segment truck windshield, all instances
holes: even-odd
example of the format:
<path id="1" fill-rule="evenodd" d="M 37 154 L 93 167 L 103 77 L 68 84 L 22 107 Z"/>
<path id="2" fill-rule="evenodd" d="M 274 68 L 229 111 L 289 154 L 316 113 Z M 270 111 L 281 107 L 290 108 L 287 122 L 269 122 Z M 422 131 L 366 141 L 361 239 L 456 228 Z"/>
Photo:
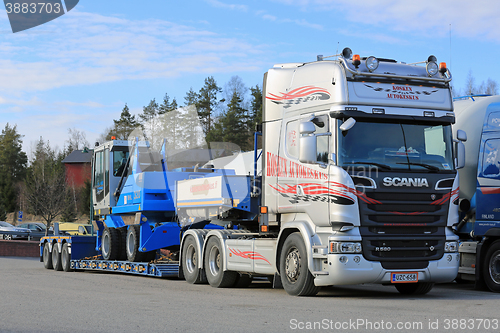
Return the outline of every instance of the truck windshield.
<path id="1" fill-rule="evenodd" d="M 452 154 L 452 148 L 451 125 L 395 123 L 385 123 L 357 120 L 356 125 L 347 131 L 338 130 L 338 160 L 338 165 L 345 168 L 352 168 L 358 166 L 378 167 L 379 171 L 396 170 L 424 171 L 433 172 L 454 170 Z M 339 127 L 343 122 L 339 121 Z"/>

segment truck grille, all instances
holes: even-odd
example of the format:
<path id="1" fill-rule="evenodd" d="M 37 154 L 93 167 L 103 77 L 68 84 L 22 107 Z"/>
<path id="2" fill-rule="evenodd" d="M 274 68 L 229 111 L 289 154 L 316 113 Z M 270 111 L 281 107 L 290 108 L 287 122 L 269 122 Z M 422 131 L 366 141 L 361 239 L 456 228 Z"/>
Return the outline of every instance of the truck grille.
<path id="1" fill-rule="evenodd" d="M 401 189 L 390 189 L 386 192 L 378 192 L 379 190 L 366 189 L 365 194 L 366 200 L 359 200 L 361 223 L 360 232 L 363 238 L 363 254 L 366 259 L 386 262 L 407 261 L 414 262 L 440 259 L 444 252 L 444 238 L 448 212 L 449 202 L 441 203 L 446 191 L 437 191 L 433 189 L 415 189 L 415 193 L 408 193 L 408 188 L 403 193 Z"/>

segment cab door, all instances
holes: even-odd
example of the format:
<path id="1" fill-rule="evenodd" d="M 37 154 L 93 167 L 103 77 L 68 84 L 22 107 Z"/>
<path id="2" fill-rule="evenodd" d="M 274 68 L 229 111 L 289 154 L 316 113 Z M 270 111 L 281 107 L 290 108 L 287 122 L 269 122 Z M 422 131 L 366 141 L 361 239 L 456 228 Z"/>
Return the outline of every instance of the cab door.
<path id="1" fill-rule="evenodd" d="M 313 116 L 309 114 L 301 117 L 301 122 L 311 121 L 315 127 L 314 135 L 316 138 L 316 163 L 302 163 L 298 160 L 292 171 L 296 179 L 296 187 L 297 191 L 296 202 L 296 210 L 297 214 L 296 219 L 301 219 L 306 218 L 303 214 L 309 217 L 318 226 L 329 226 L 329 207 L 330 197 L 329 176 L 330 172 L 329 155 L 331 148 L 331 143 L 332 137 L 330 133 L 330 118 L 328 114 L 318 114 Z"/>

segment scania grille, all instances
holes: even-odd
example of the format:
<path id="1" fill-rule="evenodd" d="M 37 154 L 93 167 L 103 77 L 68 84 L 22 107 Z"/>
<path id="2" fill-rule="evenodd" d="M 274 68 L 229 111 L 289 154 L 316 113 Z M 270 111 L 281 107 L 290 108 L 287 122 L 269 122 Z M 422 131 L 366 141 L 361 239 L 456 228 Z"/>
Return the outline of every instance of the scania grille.
<path id="1" fill-rule="evenodd" d="M 422 227 L 422 234 L 426 233 L 425 228 L 432 227 L 445 226 L 446 223 L 449 201 L 443 199 L 444 194 L 434 191 L 427 193 L 409 193 L 400 191 L 389 192 L 365 191 L 365 201 L 360 200 L 360 212 L 362 220 L 362 226 L 369 227 L 387 228 L 402 227 Z M 406 233 L 403 230 L 402 234 Z"/>
<path id="2" fill-rule="evenodd" d="M 368 260 L 387 262 L 425 262 L 440 259 L 444 252 L 444 238 L 449 202 L 445 199 L 445 191 L 436 191 L 432 189 L 415 189 L 415 193 L 411 193 L 412 189 L 391 189 L 385 192 L 380 192 L 380 188 L 373 190 L 366 189 L 364 200 L 359 201 L 361 224 L 360 232 L 363 238 L 363 255 Z"/>

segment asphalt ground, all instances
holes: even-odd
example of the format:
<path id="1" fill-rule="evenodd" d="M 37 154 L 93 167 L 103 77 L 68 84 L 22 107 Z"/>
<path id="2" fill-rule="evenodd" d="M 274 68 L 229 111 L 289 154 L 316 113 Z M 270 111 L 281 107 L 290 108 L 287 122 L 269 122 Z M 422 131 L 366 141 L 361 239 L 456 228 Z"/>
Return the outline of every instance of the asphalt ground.
<path id="1" fill-rule="evenodd" d="M 393 286 L 367 285 L 323 288 L 316 297 L 291 297 L 283 289 L 272 289 L 270 283 L 263 279 L 255 281 L 246 289 L 218 289 L 205 285 L 192 285 L 178 279 L 164 279 L 98 272 L 57 272 L 45 269 L 38 258 L 22 258 L 0 257 L 0 332 L 298 332 L 488 332 L 500 332 L 500 313 L 498 309 L 500 294 L 474 290 L 473 285 L 445 284 L 436 286 L 429 294 L 417 297 L 400 295 Z"/>

